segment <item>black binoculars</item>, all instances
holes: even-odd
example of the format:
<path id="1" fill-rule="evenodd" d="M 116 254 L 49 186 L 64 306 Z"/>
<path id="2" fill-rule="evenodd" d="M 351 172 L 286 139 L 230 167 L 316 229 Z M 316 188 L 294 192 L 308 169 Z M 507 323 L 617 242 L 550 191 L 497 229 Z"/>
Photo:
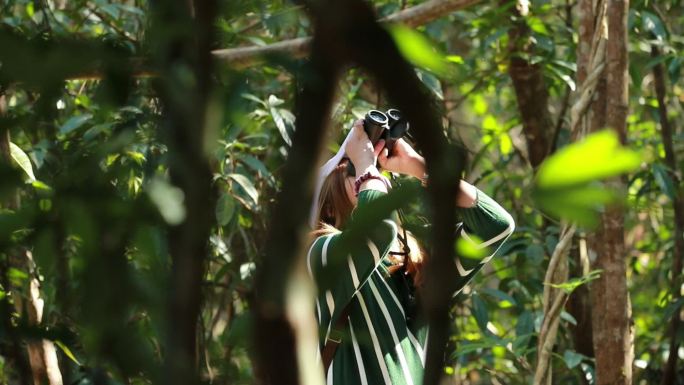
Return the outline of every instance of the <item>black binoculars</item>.
<path id="1" fill-rule="evenodd" d="M 377 110 L 372 110 L 368 111 L 364 118 L 363 127 L 374 147 L 380 139 L 385 139 L 385 147 L 391 155 L 395 142 L 399 139 L 403 137 L 407 134 L 409 127 L 409 122 L 403 118 L 401 112 L 397 109 L 390 109 L 385 112 Z M 347 171 L 349 175 L 355 175 L 355 170 L 353 164 L 349 161 Z"/>
<path id="2" fill-rule="evenodd" d="M 396 141 L 404 136 L 408 132 L 409 124 L 402 116 L 401 112 L 396 109 L 390 109 L 385 113 L 378 110 L 370 110 L 366 115 L 363 123 L 364 129 L 373 145 L 374 145 L 381 139 L 385 139 L 385 147 L 391 152 Z"/>

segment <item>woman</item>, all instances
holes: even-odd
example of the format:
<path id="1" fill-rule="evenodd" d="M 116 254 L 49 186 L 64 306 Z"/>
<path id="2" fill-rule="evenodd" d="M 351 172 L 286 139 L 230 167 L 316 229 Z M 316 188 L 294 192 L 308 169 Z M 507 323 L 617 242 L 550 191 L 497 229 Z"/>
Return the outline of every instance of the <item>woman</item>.
<path id="1" fill-rule="evenodd" d="M 320 352 L 326 372 L 327 384 L 344 385 L 351 384 L 420 385 L 423 376 L 428 329 L 418 313 L 413 296 L 422 281 L 422 260 L 424 254 L 411 237 L 397 241 L 400 232 L 394 215 L 388 216 L 368 233 L 366 243 L 342 245 L 350 234 L 344 227 L 356 207 L 362 207 L 386 194 L 389 184 L 376 167 L 376 161 L 386 170 L 423 179 L 425 175 L 425 161 L 405 142 L 399 139 L 390 155 L 381 140 L 374 148 L 358 120 L 337 154 L 321 168 L 312 211 L 313 242 L 308 253 L 308 268 L 319 289 L 316 307 L 320 333 Z M 480 260 L 467 259 L 454 261 L 459 275 L 458 291 L 481 269 L 513 231 L 514 223 L 510 215 L 494 201 L 470 184 L 462 180 L 455 200 L 462 222 L 456 231 L 468 241 L 480 240 L 476 248 L 488 248 L 487 256 Z M 356 175 L 347 175 L 347 161 L 355 165 Z"/>

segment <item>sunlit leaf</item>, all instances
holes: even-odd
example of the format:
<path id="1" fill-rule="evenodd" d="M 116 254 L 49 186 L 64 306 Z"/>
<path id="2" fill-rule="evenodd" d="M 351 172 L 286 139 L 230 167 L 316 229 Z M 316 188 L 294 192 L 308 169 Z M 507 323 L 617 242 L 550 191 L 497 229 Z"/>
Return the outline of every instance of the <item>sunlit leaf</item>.
<path id="1" fill-rule="evenodd" d="M 458 256 L 468 259 L 474 259 L 479 260 L 486 256 L 489 248 L 477 248 L 476 245 L 482 243 L 482 242 L 478 237 L 473 234 L 468 234 L 470 239 L 470 240 L 465 239 L 465 237 L 458 237 L 456 240 L 456 252 Z"/>
<path id="2" fill-rule="evenodd" d="M 448 69 L 446 58 L 434 48 L 430 41 L 419 32 L 404 26 L 396 24 L 388 27 L 388 29 L 402 55 L 409 61 L 415 65 L 429 70 L 437 74 L 445 74 Z"/>
<path id="3" fill-rule="evenodd" d="M 260 99 L 256 96 L 248 93 L 243 93 L 241 96 L 246 99 L 259 103 L 261 105 L 266 106 L 266 103 Z"/>
<path id="4" fill-rule="evenodd" d="M 287 130 L 287 127 L 283 118 L 278 108 L 270 107 L 270 113 L 283 139 L 288 146 L 292 145 L 291 139 Z"/>
<path id="5" fill-rule="evenodd" d="M 598 269 L 590 272 L 586 275 L 582 277 L 577 278 L 573 278 L 563 283 L 557 284 L 549 283 L 545 283 L 548 285 L 555 288 L 561 289 L 568 294 L 572 293 L 576 288 L 589 282 L 595 280 L 599 278 L 603 270 Z"/>
<path id="6" fill-rule="evenodd" d="M 10 155 L 12 158 L 26 174 L 31 182 L 35 181 L 36 179 L 34 174 L 32 165 L 28 156 L 23 150 L 14 143 L 10 142 Z"/>
<path id="7" fill-rule="evenodd" d="M 186 214 L 186 209 L 184 203 L 184 194 L 181 189 L 172 185 L 164 179 L 158 178 L 154 178 L 149 185 L 147 191 L 151 200 L 156 206 L 166 222 L 171 225 L 178 225 L 184 221 Z"/>
<path id="8" fill-rule="evenodd" d="M 234 173 L 227 176 L 232 179 L 242 187 L 242 188 L 248 195 L 251 199 L 254 205 L 258 205 L 259 194 L 253 184 L 248 178 L 243 175 L 239 174 L 234 174 Z"/>
<path id="9" fill-rule="evenodd" d="M 536 180 L 537 186 L 541 188 L 549 188 L 569 186 L 615 176 L 637 169 L 641 162 L 641 156 L 636 152 L 621 146 L 616 133 L 612 130 L 604 130 L 587 136 L 583 141 L 565 147 L 549 158 L 540 166 Z"/>
<path id="10" fill-rule="evenodd" d="M 69 347 L 65 345 L 65 344 L 58 340 L 55 340 L 54 343 L 63 351 L 65 355 L 75 363 L 80 366 L 82 365 L 69 348 Z"/>

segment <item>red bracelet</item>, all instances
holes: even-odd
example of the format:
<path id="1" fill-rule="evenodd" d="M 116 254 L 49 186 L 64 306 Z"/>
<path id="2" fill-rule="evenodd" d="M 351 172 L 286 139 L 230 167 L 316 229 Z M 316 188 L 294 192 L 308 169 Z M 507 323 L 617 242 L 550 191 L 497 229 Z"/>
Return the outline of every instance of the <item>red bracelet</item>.
<path id="1" fill-rule="evenodd" d="M 381 181 L 386 184 L 387 184 L 387 182 L 384 177 L 378 174 L 369 171 L 363 174 L 355 180 L 355 195 L 358 196 L 361 185 L 365 182 L 371 179 L 376 179 Z"/>

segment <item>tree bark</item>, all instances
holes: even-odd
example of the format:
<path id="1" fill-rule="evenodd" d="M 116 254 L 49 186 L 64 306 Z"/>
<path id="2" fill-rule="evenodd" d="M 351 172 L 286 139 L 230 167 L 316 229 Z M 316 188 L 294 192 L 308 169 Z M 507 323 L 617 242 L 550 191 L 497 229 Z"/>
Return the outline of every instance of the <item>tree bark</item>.
<path id="1" fill-rule="evenodd" d="M 260 267 L 256 282 L 257 302 L 255 307 L 256 327 L 255 339 L 257 355 L 257 376 L 262 384 L 296 385 L 300 383 L 300 373 L 296 358 L 297 354 L 308 354 L 295 349 L 295 329 L 286 316 L 285 292 L 298 258 L 304 246 L 304 233 L 302 227 L 308 216 L 312 193 L 315 166 L 329 123 L 329 118 L 337 81 L 344 58 L 333 52 L 331 42 L 336 38 L 335 30 L 315 19 L 315 34 L 310 62 L 299 75 L 302 87 L 297 99 L 296 112 L 296 128 L 283 177 L 283 188 L 279 194 L 270 225 L 265 256 Z"/>
<path id="2" fill-rule="evenodd" d="M 534 53 L 534 45 L 531 40 L 531 31 L 524 18 L 525 14 L 521 13 L 521 7 L 509 5 L 512 2 L 507 2 L 510 7 L 512 26 L 509 30 L 509 42 L 508 46 L 510 57 L 508 71 L 512 81 L 516 96 L 528 149 L 528 156 L 531 166 L 535 169 L 540 165 L 550 151 L 554 125 L 548 107 L 548 91 L 544 80 L 543 67 L 540 63 L 532 64 L 528 58 Z"/>
<path id="3" fill-rule="evenodd" d="M 0 260 L 0 282 L 6 295 L 0 301 L 0 322 L 2 322 L 2 327 L 7 334 L 7 345 L 2 346 L 2 353 L 8 360 L 16 370 L 18 376 L 18 380 L 21 385 L 28 385 L 32 376 L 32 369 L 28 360 L 22 351 L 21 342 L 16 332 L 16 328 L 12 320 L 13 308 L 11 301 L 14 291 L 9 276 L 9 270 L 12 266 L 11 255 L 7 254 L 4 259 Z M 0 160 L 8 165 L 12 164 L 12 160 L 10 150 L 10 130 L 6 127 L 0 125 Z M 0 202 L 4 208 L 15 210 L 19 207 L 18 194 L 14 194 L 5 202 Z M 7 101 L 4 88 L 0 84 L 0 117 L 4 117 L 7 111 Z"/>
<path id="4" fill-rule="evenodd" d="M 591 283 L 593 342 L 596 359 L 596 385 L 632 384 L 633 340 L 633 332 L 631 320 L 631 307 L 626 279 L 626 252 L 624 236 L 624 214 L 621 208 L 613 206 L 607 208 L 601 216 L 600 223 L 596 231 L 589 235 L 588 240 L 589 255 L 595 269 L 602 269 L 601 277 Z M 628 59 L 627 52 L 627 22 L 628 0 L 608 0 L 605 19 L 607 25 L 605 47 L 606 66 L 599 81 L 594 99 L 591 103 L 590 110 L 591 120 L 590 131 L 597 131 L 607 127 L 616 131 L 624 144 L 626 137 L 626 125 L 628 93 L 627 70 Z M 626 185 L 622 179 L 616 178 L 606 182 L 606 188 L 616 191 L 623 191 Z M 600 18 L 596 28 L 603 28 Z M 594 17 L 601 14 L 594 9 Z"/>
<path id="5" fill-rule="evenodd" d="M 155 55 L 161 75 L 155 84 L 163 102 L 163 114 L 165 129 L 162 134 L 169 148 L 169 169 L 172 183 L 183 191 L 186 215 L 180 224 L 170 224 L 168 240 L 172 263 L 168 303 L 164 381 L 165 384 L 191 385 L 198 383 L 197 331 L 201 300 L 201 289 L 208 249 L 208 241 L 214 216 L 214 205 L 216 194 L 212 185 L 212 174 L 205 147 L 205 140 L 213 128 L 207 118 L 212 86 L 213 58 L 210 51 L 216 7 L 215 0 L 195 1 L 192 10 L 178 4 L 159 1 L 152 2 L 153 26 L 150 39 L 156 49 Z"/>
<path id="6" fill-rule="evenodd" d="M 668 168 L 668 172 L 675 187 L 673 202 L 675 230 L 671 276 L 672 303 L 676 303 L 681 297 L 682 272 L 684 255 L 684 191 L 681 185 L 681 179 L 679 175 L 676 156 L 673 145 L 673 137 L 674 131 L 670 123 L 667 110 L 665 77 L 662 63 L 657 63 L 653 69 L 655 91 L 658 102 L 658 109 L 661 131 L 661 138 L 665 152 L 665 162 Z M 676 311 L 670 321 L 670 347 L 668 359 L 663 371 L 661 385 L 673 385 L 677 383 L 677 370 L 678 352 L 680 344 L 677 337 L 678 331 L 681 327 L 680 311 Z M 660 56 L 658 48 L 653 44 L 652 49 L 652 55 L 654 59 Z"/>
<path id="7" fill-rule="evenodd" d="M 33 380 L 35 385 L 44 384 L 46 379 L 48 385 L 63 385 L 62 375 L 59 367 L 55 345 L 51 340 L 42 339 L 44 340 L 28 342 L 27 347 L 28 353 L 33 375 Z M 32 255 L 30 251 L 23 251 L 24 267 L 30 277 L 29 282 L 29 288 L 28 305 L 27 309 L 29 325 L 38 327 L 41 324 L 44 306 L 44 302 L 40 295 L 40 283 L 38 279 Z"/>

